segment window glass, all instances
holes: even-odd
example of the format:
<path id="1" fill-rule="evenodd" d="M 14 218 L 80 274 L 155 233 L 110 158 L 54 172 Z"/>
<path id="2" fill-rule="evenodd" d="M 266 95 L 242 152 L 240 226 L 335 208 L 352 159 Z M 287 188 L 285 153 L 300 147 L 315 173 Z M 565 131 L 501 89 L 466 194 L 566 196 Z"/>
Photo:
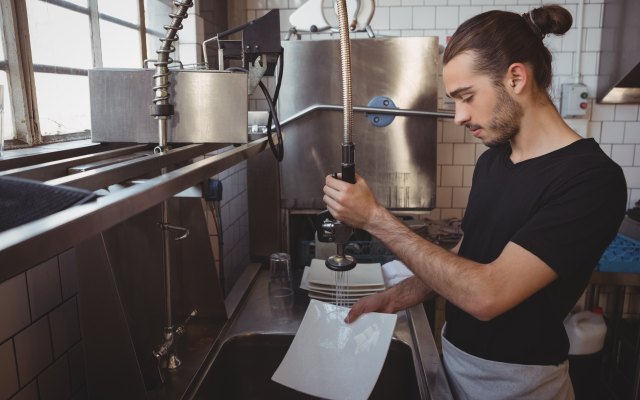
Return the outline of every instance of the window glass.
<path id="1" fill-rule="evenodd" d="M 3 99 L 2 122 L 3 136 L 4 140 L 13 139 L 15 135 L 12 116 L 11 101 L 8 88 L 7 74 L 5 70 L 0 70 L 0 84 L 3 88 Z M 0 61 L 6 61 L 6 56 L 4 50 L 4 42 L 2 29 L 0 29 Z"/>
<path id="2" fill-rule="evenodd" d="M 156 51 L 161 47 L 160 37 L 165 37 L 166 31 L 163 26 L 170 24 L 171 20 L 169 15 L 173 10 L 171 4 L 166 4 L 159 0 L 145 0 L 145 22 L 147 30 L 147 59 L 157 60 L 157 55 Z M 179 41 L 173 43 L 177 51 L 179 47 Z M 172 53 L 171 57 L 174 59 L 179 59 L 176 55 L 176 53 Z M 154 67 L 151 63 L 149 67 Z"/>
<path id="3" fill-rule="evenodd" d="M 138 2 L 131 0 L 98 0 L 98 10 L 100 14 L 105 14 L 138 25 L 139 23 L 139 17 Z"/>
<path id="4" fill-rule="evenodd" d="M 37 98 L 40 123 L 40 128 L 42 135 L 50 135 L 79 132 L 90 129 L 89 87 L 87 76 L 66 75 L 42 73 L 35 73 L 35 80 L 37 91 Z"/>
<path id="5" fill-rule="evenodd" d="M 3 89 L 4 108 L 2 112 L 2 122 L 3 136 L 4 140 L 15 139 L 15 129 L 13 123 L 11 103 L 10 99 L 7 79 L 7 75 L 5 71 L 0 70 L 0 85 L 2 85 Z"/>
<path id="6" fill-rule="evenodd" d="M 89 15 L 73 11 L 38 0 L 27 0 L 27 8 L 33 64 L 40 64 L 88 69 L 92 67 L 92 54 L 90 36 Z"/>
<path id="7" fill-rule="evenodd" d="M 100 31 L 102 54 L 103 67 L 131 68 L 141 68 L 142 64 L 140 38 L 139 31 L 126 27 L 101 19 L 100 22 Z"/>
<path id="8" fill-rule="evenodd" d="M 88 0 L 64 0 L 67 2 L 75 4 L 80 6 L 87 7 L 88 7 Z"/>

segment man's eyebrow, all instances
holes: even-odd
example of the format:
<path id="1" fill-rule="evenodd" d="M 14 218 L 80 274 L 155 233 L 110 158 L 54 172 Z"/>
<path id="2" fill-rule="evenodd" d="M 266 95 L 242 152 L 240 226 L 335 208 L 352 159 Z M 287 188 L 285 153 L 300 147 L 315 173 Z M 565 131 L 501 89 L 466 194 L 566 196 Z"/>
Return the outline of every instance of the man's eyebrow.
<path id="1" fill-rule="evenodd" d="M 448 94 L 447 93 L 447 97 L 453 98 L 457 97 L 464 92 L 471 90 L 473 88 L 470 86 L 465 87 L 459 88 L 455 90 Z"/>

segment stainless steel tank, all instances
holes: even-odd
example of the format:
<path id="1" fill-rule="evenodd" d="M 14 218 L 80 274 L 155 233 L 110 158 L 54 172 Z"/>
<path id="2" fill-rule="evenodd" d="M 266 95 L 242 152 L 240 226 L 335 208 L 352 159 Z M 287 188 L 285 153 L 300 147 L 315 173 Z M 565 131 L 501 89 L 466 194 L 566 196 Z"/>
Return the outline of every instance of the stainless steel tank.
<path id="1" fill-rule="evenodd" d="M 353 119 L 353 139 L 356 148 L 355 155 L 356 172 L 366 178 L 380 203 L 390 209 L 428 210 L 435 207 L 437 118 L 424 116 L 395 116 L 388 126 L 375 126 L 373 116 L 355 112 Z M 381 108 L 380 99 L 389 99 L 400 109 L 423 111 L 437 111 L 437 69 L 439 57 L 437 37 L 396 38 L 355 39 L 351 41 L 353 98 L 353 108 L 371 105 Z M 322 188 L 326 175 L 341 170 L 342 109 L 313 111 L 285 126 L 285 156 L 281 166 L 282 193 L 281 206 L 287 209 L 323 209 Z M 284 72 L 279 100 L 280 121 L 284 120 L 313 105 L 341 105 L 341 79 L 339 47 L 337 40 L 284 42 Z"/>

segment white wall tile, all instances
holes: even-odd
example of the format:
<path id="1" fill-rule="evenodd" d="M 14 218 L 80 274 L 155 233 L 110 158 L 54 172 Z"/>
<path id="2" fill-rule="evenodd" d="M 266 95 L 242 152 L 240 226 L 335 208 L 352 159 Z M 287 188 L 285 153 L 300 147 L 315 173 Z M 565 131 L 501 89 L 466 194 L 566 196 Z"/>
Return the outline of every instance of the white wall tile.
<path id="1" fill-rule="evenodd" d="M 624 122 L 603 122 L 602 126 L 601 137 L 601 143 L 624 143 Z"/>
<path id="2" fill-rule="evenodd" d="M 615 114 L 615 105 L 605 104 L 594 104 L 593 106 L 591 119 L 594 121 L 613 121 Z"/>
<path id="3" fill-rule="evenodd" d="M 464 143 L 465 129 L 463 126 L 459 126 L 452 122 L 446 121 L 443 124 L 443 142 L 452 143 Z"/>
<path id="4" fill-rule="evenodd" d="M 457 5 L 469 5 L 471 4 L 471 0 L 448 0 L 448 5 L 452 6 Z"/>
<path id="5" fill-rule="evenodd" d="M 622 167 L 628 187 L 636 188 L 640 188 L 640 167 Z"/>
<path id="6" fill-rule="evenodd" d="M 583 23 L 584 28 L 600 28 L 602 25 L 602 12 L 603 8 L 601 4 L 587 4 L 584 6 Z"/>
<path id="7" fill-rule="evenodd" d="M 440 165 L 448 165 L 453 163 L 453 144 L 447 143 L 439 143 L 437 146 L 437 163 Z"/>
<path id="8" fill-rule="evenodd" d="M 610 158 L 611 154 L 611 149 L 612 145 L 610 144 L 600 144 L 600 146 L 604 153 L 608 155 Z"/>
<path id="9" fill-rule="evenodd" d="M 451 28 L 456 28 L 458 24 L 458 7 L 436 7 L 436 28 L 442 29 Z"/>
<path id="10" fill-rule="evenodd" d="M 267 0 L 267 8 L 270 9 L 287 9 L 289 5 L 287 0 Z"/>
<path id="11" fill-rule="evenodd" d="M 417 29 L 435 29 L 435 7 L 415 7 L 413 10 L 413 27 Z"/>
<path id="12" fill-rule="evenodd" d="M 376 12 L 377 10 L 377 6 L 400 6 L 401 4 L 401 0 L 378 0 L 380 1 L 376 1 Z"/>
<path id="13" fill-rule="evenodd" d="M 390 29 L 412 29 L 412 17 L 411 8 L 391 7 L 390 10 Z"/>
<path id="14" fill-rule="evenodd" d="M 595 52 L 583 52 L 581 58 L 581 74 L 586 75 L 597 75 L 599 66 L 599 53 Z"/>
<path id="15" fill-rule="evenodd" d="M 640 122 L 625 122 L 625 130 L 624 143 L 640 144 Z"/>
<path id="16" fill-rule="evenodd" d="M 425 1 L 426 0 L 402 0 L 401 3 L 402 6 L 420 6 L 424 5 Z"/>
<path id="17" fill-rule="evenodd" d="M 444 186 L 457 187 L 462 186 L 462 182 L 463 168 L 462 166 L 445 166 L 447 165 L 441 167 L 442 175 L 441 185 Z"/>
<path id="18" fill-rule="evenodd" d="M 373 16 L 370 24 L 374 31 L 390 29 L 390 9 L 387 7 L 376 7 L 375 12 Z"/>
<path id="19" fill-rule="evenodd" d="M 611 157 L 615 162 L 621 166 L 633 166 L 634 162 L 635 145 L 613 145 L 612 148 Z"/>
<path id="20" fill-rule="evenodd" d="M 263 9 L 267 8 L 267 0 L 246 0 L 246 5 L 247 9 Z"/>
<path id="21" fill-rule="evenodd" d="M 481 13 L 482 12 L 482 8 L 478 6 L 463 6 L 459 7 L 459 19 L 460 23 L 461 23 L 472 17 Z"/>
<path id="22" fill-rule="evenodd" d="M 458 165 L 475 165 L 475 144 L 454 144 L 453 153 L 453 164 Z"/>
<path id="23" fill-rule="evenodd" d="M 637 145 L 635 149 L 634 164 L 634 166 L 640 166 L 640 145 Z"/>
<path id="24" fill-rule="evenodd" d="M 303 5 L 308 0 L 289 0 L 289 8 L 294 9 L 295 9 Z"/>
<path id="25" fill-rule="evenodd" d="M 602 123 L 600 122 L 589 122 L 588 133 L 588 137 L 595 139 L 598 142 L 600 142 L 601 129 Z"/>
<path id="26" fill-rule="evenodd" d="M 638 105 L 630 104 L 620 104 L 615 106 L 615 121 L 638 121 Z"/>
<path id="27" fill-rule="evenodd" d="M 436 208 L 450 208 L 452 203 L 452 187 L 438 187 L 436 190 Z"/>
<path id="28" fill-rule="evenodd" d="M 461 208 L 466 208 L 469 195 L 470 189 L 469 187 L 457 187 L 453 188 L 452 207 L 456 208 L 460 207 Z"/>
<path id="29" fill-rule="evenodd" d="M 601 36 L 602 28 L 586 28 L 586 34 L 583 33 L 583 37 L 586 41 L 586 43 L 583 47 L 584 51 L 599 51 L 601 44 Z"/>
<path id="30" fill-rule="evenodd" d="M 553 74 L 558 74 L 571 75 L 573 72 L 573 66 L 574 62 L 573 57 L 574 53 L 570 52 L 558 52 L 553 54 L 553 59 L 552 68 Z"/>

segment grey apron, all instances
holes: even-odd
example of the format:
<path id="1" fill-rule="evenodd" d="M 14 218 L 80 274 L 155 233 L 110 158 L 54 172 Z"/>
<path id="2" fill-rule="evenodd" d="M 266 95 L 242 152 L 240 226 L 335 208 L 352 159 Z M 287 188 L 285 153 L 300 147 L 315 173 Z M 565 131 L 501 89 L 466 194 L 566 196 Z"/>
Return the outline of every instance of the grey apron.
<path id="1" fill-rule="evenodd" d="M 573 388 L 570 380 L 567 361 L 559 365 L 528 365 L 504 363 L 483 359 L 469 354 L 457 348 L 444 337 L 446 323 L 442 331 L 442 340 L 443 362 L 451 390 L 455 400 L 496 400 L 500 399 L 563 400 L 571 400 L 575 399 Z"/>

